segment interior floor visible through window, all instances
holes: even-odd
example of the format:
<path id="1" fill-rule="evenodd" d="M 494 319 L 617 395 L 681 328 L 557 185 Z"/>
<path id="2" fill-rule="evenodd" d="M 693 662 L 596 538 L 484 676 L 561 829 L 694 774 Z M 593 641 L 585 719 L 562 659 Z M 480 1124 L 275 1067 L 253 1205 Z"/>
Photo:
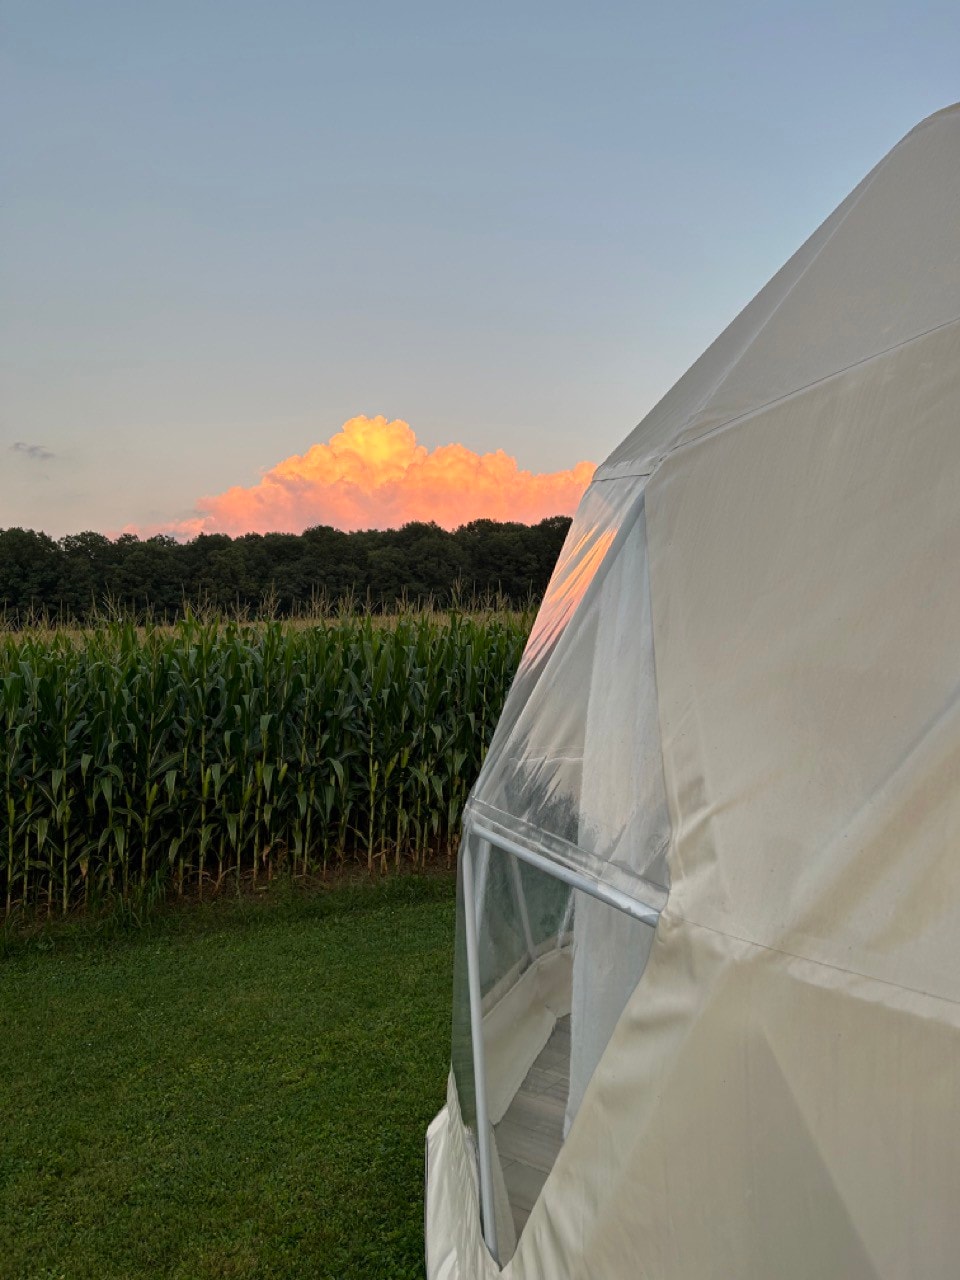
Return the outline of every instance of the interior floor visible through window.
<path id="1" fill-rule="evenodd" d="M 570 1057 L 570 1016 L 559 1018 L 546 1045 L 534 1062 L 500 1123 L 495 1128 L 496 1141 L 509 1200 L 518 1238 L 522 1231 L 558 1154 L 563 1141 L 563 1130 L 569 1083 Z"/>

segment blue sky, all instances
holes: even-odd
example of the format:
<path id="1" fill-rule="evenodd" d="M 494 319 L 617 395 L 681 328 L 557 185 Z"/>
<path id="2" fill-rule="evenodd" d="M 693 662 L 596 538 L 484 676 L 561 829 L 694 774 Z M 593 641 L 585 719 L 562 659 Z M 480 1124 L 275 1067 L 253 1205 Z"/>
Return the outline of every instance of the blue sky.
<path id="1" fill-rule="evenodd" d="M 417 4 L 329 4 L 316 0 L 162 0 L 0 0 L 0 449 L 0 522 L 63 532 L 171 522 L 190 516 L 200 495 L 255 482 L 264 469 L 331 436 L 355 414 L 405 418 L 428 448 L 456 441 L 478 451 L 503 448 L 536 472 L 601 460 L 871 166 L 921 118 L 960 97 L 960 5 L 949 4 Z"/>

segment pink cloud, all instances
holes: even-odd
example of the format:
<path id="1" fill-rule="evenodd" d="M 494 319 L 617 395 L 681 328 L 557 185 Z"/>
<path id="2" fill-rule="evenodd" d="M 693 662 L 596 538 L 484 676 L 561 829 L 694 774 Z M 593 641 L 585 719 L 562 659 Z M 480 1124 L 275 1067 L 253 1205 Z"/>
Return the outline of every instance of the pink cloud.
<path id="1" fill-rule="evenodd" d="M 433 521 L 449 529 L 480 517 L 534 523 L 549 515 L 572 513 L 593 474 L 594 464 L 585 461 L 566 471 L 538 473 L 520 469 L 515 459 L 501 449 L 481 455 L 457 443 L 431 450 L 418 443 L 411 427 L 400 419 L 358 416 L 349 420 L 327 443 L 315 444 L 302 455 L 292 455 L 271 468 L 252 486 L 237 486 L 198 501 L 195 516 L 162 527 L 159 531 L 190 538 L 200 533 L 299 532 L 313 525 L 328 524 L 347 530 L 396 527 L 413 520 Z"/>

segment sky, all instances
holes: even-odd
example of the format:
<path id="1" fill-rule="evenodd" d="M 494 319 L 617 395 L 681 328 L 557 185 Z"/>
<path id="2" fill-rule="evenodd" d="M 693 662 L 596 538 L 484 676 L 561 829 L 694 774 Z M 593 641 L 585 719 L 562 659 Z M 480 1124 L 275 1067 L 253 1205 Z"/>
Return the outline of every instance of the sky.
<path id="1" fill-rule="evenodd" d="M 882 155 L 923 117 L 960 98 L 960 4 L 856 3 L 524 3 L 445 4 L 264 0 L 0 0 L 0 525 L 40 528 L 57 537 L 81 530 L 193 533 L 215 529 L 389 526 L 405 518 L 530 517 L 573 508 L 593 465 L 601 461 Z"/>

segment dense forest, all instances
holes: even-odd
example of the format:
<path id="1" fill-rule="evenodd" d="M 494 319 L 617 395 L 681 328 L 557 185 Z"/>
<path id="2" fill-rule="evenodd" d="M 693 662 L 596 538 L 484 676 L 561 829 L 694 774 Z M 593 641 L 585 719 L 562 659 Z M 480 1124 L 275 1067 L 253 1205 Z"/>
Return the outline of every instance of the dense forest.
<path id="1" fill-rule="evenodd" d="M 445 605 L 452 601 L 496 597 L 505 605 L 520 607 L 542 596 L 568 528 L 570 518 L 556 515 L 532 526 L 479 519 L 450 532 L 432 523 L 410 523 L 397 530 L 345 532 L 323 525 L 298 534 L 202 535 L 184 544 L 164 535 L 143 539 L 126 533 L 115 540 L 89 531 L 55 540 L 43 533 L 19 528 L 0 529 L 0 607 L 6 625 L 24 625 L 41 615 L 79 621 L 114 611 L 171 620 L 190 608 L 287 617 L 320 606 L 333 609 L 345 603 L 377 610 L 394 608 L 399 602 Z"/>

